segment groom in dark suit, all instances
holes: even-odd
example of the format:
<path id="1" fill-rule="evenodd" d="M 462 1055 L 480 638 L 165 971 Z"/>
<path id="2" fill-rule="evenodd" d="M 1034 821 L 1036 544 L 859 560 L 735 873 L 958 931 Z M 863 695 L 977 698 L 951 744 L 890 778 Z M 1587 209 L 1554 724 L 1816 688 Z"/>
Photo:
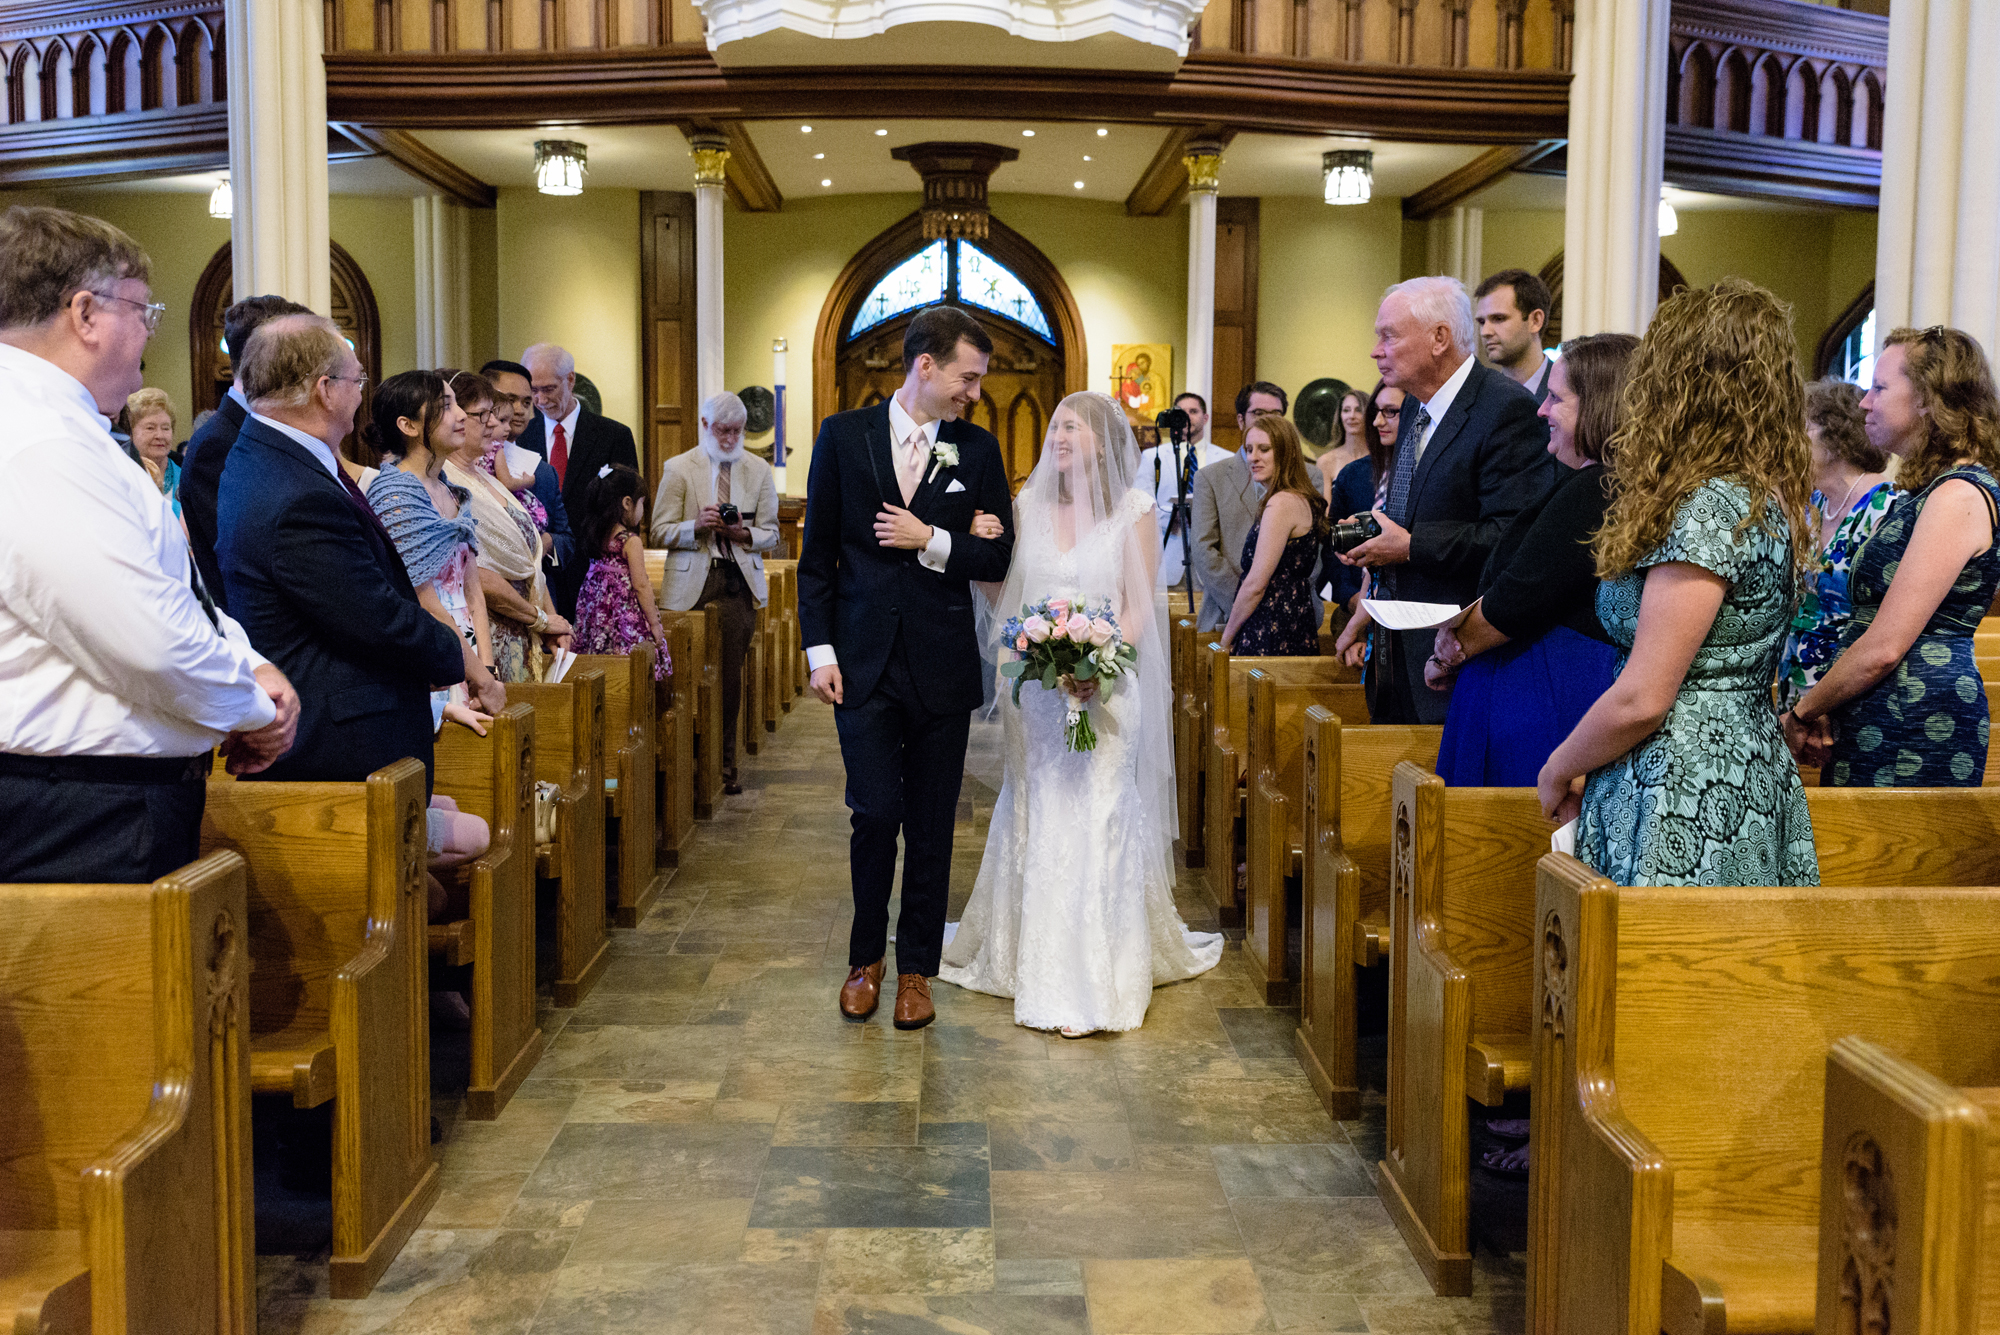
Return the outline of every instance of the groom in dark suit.
<path id="1" fill-rule="evenodd" d="M 948 898 L 952 839 L 972 711 L 982 704 L 983 686 L 970 583 L 1004 580 L 1013 550 L 1012 503 L 1004 463 L 994 436 L 960 418 L 979 399 L 993 341 L 973 318 L 958 307 L 937 305 L 917 314 L 903 339 L 904 384 L 889 401 L 827 417 L 814 444 L 797 590 L 798 612 L 815 695 L 836 707 L 852 826 L 850 857 L 855 916 L 850 939 L 850 972 L 839 1005 L 850 1020 L 865 1020 L 878 1005 L 899 831 L 904 839 L 903 893 L 897 929 L 899 979 L 893 1019 L 897 1029 L 918 1029 L 935 1018 L 928 980 L 938 971 Z M 990 541 L 969 531 L 977 511 L 1001 518 L 1003 535 Z"/>

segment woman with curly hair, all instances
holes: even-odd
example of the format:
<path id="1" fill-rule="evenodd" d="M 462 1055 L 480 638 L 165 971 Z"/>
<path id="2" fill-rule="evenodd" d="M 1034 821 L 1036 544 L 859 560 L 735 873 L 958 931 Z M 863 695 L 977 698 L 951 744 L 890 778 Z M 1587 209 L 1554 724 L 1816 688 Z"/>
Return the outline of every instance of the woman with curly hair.
<path id="1" fill-rule="evenodd" d="M 1854 614 L 1842 632 L 1840 656 L 1782 720 L 1799 759 L 1822 765 L 1822 782 L 1830 786 L 1920 787 L 1981 785 L 1990 741 L 1987 698 L 1974 657 L 1972 636 L 2000 586 L 2000 548 L 1993 542 L 2000 513 L 2000 402 L 1989 363 L 1976 340 L 1961 331 L 1934 326 L 1921 331 L 1899 327 L 1889 335 L 1863 402 L 1869 441 L 1903 460 L 1898 482 L 1907 489 L 1855 557 L 1848 581 Z"/>
<path id="2" fill-rule="evenodd" d="M 1815 885 L 1819 874 L 1804 791 L 1769 702 L 1779 654 L 1815 544 L 1809 494 L 1811 466 L 1790 308 L 1759 286 L 1731 278 L 1706 289 L 1683 290 L 1662 304 L 1632 363 L 1619 424 L 1606 453 L 1611 502 L 1592 543 L 1599 577 L 1597 616 L 1622 653 L 1613 683 L 1549 758 L 1538 779 L 1544 811 L 1559 821 L 1577 817 L 1576 856 L 1618 885 Z"/>

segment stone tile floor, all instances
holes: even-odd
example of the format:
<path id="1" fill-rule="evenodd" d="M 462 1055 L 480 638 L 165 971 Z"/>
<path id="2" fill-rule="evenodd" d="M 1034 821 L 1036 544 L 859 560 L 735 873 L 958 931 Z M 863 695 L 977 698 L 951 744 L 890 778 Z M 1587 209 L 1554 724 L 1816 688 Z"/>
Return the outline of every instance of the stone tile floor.
<path id="1" fill-rule="evenodd" d="M 441 1090 L 443 1196 L 369 1299 L 329 1300 L 324 1254 L 259 1256 L 260 1330 L 334 1335 L 368 1332 L 705 1335 L 1124 1335 L 1253 1331 L 1481 1335 L 1522 1329 L 1521 1262 L 1481 1253 L 1474 1298 L 1435 1299 L 1373 1192 L 1383 1124 L 1379 1094 L 1358 1123 L 1329 1121 L 1290 1052 L 1293 1013 L 1260 1005 L 1235 942 L 1211 975 L 1157 990 L 1144 1029 L 1074 1042 L 1014 1026 L 1009 1002 L 937 985 L 935 1025 L 898 1034 L 884 1009 L 863 1026 L 837 1016 L 850 916 L 841 763 L 830 710 L 804 699 L 743 769 L 746 791 L 700 828 L 647 921 L 613 937 L 614 963 L 582 1007 L 543 1013 L 548 1052 L 497 1122 L 471 1123 Z M 974 883 L 993 791 L 968 777 L 955 856 L 955 914 Z M 1197 874 L 1182 878 L 1181 907 L 1191 925 L 1213 927 L 1215 913 Z"/>

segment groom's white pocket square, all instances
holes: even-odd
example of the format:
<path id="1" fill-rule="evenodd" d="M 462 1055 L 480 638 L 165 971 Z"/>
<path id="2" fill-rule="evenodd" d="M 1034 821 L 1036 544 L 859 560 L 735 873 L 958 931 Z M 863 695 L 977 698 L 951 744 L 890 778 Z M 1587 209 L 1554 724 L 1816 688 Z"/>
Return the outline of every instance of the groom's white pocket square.
<path id="1" fill-rule="evenodd" d="M 966 492 L 966 488 L 960 480 L 953 479 L 949 484 L 945 490 L 947 494 Z"/>

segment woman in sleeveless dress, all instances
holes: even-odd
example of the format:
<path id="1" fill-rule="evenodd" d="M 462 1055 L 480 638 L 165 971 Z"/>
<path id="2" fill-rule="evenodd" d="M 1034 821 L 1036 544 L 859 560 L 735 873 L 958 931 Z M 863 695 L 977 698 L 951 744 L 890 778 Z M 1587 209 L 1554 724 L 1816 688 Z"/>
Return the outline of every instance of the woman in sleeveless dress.
<path id="1" fill-rule="evenodd" d="M 1266 492 L 1257 520 L 1248 532 L 1239 558 L 1243 574 L 1221 640 L 1225 647 L 1242 656 L 1318 656 L 1319 649 L 1317 605 L 1310 585 L 1328 529 L 1326 502 L 1306 473 L 1302 439 L 1291 422 L 1274 414 L 1254 420 L 1243 433 L 1252 479 Z"/>
<path id="2" fill-rule="evenodd" d="M 1974 654 L 1973 635 L 2000 587 L 2000 545 L 1994 542 L 2000 513 L 2000 404 L 1989 363 L 1975 340 L 1956 329 L 1894 329 L 1875 365 L 1872 388 L 1863 400 L 1869 441 L 1904 460 L 1897 482 L 1907 488 L 1856 555 L 1848 578 L 1853 614 L 1842 633 L 1840 656 L 1784 717 L 1788 737 L 1801 761 L 1820 764 L 1826 786 L 1931 787 L 1982 785 L 1989 742 L 1988 702 Z"/>
<path id="3" fill-rule="evenodd" d="M 1015 1022 L 1076 1037 L 1098 1030 L 1131 1030 L 1142 1024 L 1154 986 L 1195 976 L 1219 962 L 1222 937 L 1187 930 L 1174 905 L 1176 813 L 1173 799 L 1169 667 L 1151 608 L 1159 545 L 1151 495 L 1135 485 L 1139 450 L 1121 407 L 1106 394 L 1071 394 L 1053 414 L 1043 453 L 1016 501 L 1017 544 L 1007 581 L 981 589 L 980 632 L 991 656 L 1004 662 L 1014 650 L 999 643 L 999 628 L 1025 605 L 1053 597 L 1110 598 L 1120 629 L 1139 654 L 1134 669 L 1104 689 L 1023 687 L 1018 709 L 1002 691 L 1003 775 L 980 872 L 962 921 L 949 925 L 940 978 L 962 987 L 1015 1000 Z M 1094 751 L 1069 752 L 1065 741 L 1066 695 L 1086 701 L 1098 739 Z"/>

